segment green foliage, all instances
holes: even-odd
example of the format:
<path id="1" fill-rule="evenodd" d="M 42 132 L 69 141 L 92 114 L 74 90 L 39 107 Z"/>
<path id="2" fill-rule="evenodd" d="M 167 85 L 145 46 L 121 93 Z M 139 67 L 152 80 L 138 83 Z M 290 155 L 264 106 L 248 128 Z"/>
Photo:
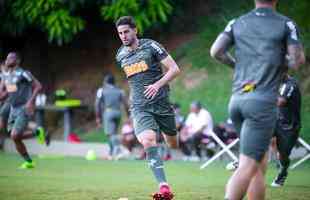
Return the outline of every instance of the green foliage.
<path id="1" fill-rule="evenodd" d="M 153 0 L 149 1 L 133 0 L 116 0 L 118 1 L 113 1 L 105 6 L 101 7 L 101 14 L 105 20 L 111 20 L 116 21 L 120 16 L 130 15 L 134 17 L 136 21 L 138 30 L 143 33 L 145 29 L 158 22 L 167 22 L 168 16 L 172 12 L 173 8 L 172 7 L 167 0 Z"/>
<path id="2" fill-rule="evenodd" d="M 1 32 L 7 35 L 16 36 L 24 34 L 28 27 L 34 27 L 46 33 L 49 42 L 55 42 L 59 45 L 70 42 L 76 34 L 85 28 L 86 24 L 82 17 L 73 15 L 76 11 L 89 7 L 100 10 L 103 20 L 115 20 L 124 15 L 131 15 L 135 17 L 139 29 L 142 33 L 146 29 L 159 22 L 167 22 L 169 13 L 170 15 L 173 9 L 168 0 L 153 0 L 149 1 L 145 0 L 79 0 L 72 1 L 68 0 L 5 0 L 0 3 L 0 15 L 2 22 L 0 25 L 0 32 Z"/>
<path id="3" fill-rule="evenodd" d="M 300 29 L 303 39 L 306 50 L 310 50 L 310 22 L 309 13 L 308 13 L 310 9 L 310 1 L 296 1 L 282 0 L 279 6 L 280 11 L 284 13 L 294 20 L 298 25 Z"/>
<path id="4" fill-rule="evenodd" d="M 19 32 L 20 33 L 28 26 L 34 26 L 39 28 L 43 31 L 47 33 L 49 42 L 56 41 L 58 45 L 62 45 L 64 43 L 70 42 L 75 34 L 84 29 L 86 23 L 79 17 L 72 16 L 69 11 L 69 10 L 63 2 L 59 0 L 28 0 L 26 1 L 15 1 L 12 5 L 12 12 L 15 19 L 20 22 L 24 25 Z"/>

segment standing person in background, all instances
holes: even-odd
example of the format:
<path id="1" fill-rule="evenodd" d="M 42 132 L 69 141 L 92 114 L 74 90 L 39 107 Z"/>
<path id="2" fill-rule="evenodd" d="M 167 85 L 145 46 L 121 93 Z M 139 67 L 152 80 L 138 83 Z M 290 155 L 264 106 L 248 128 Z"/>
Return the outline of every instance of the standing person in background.
<path id="1" fill-rule="evenodd" d="M 278 99 L 277 103 L 278 109 L 278 114 L 276 128 L 274 134 L 276 140 L 276 144 L 278 152 L 278 156 L 280 167 L 279 172 L 277 176 L 274 180 L 271 185 L 273 187 L 279 187 L 283 186 L 287 177 L 288 173 L 288 168 L 290 163 L 290 159 L 289 157 L 293 148 L 296 144 L 297 140 L 299 136 L 299 132 L 301 128 L 301 93 L 296 79 L 291 76 L 284 74 L 282 82 L 279 91 Z"/>
<path id="2" fill-rule="evenodd" d="M 173 194 L 165 176 L 163 162 L 159 155 L 157 138 L 158 134 L 163 134 L 165 141 L 173 148 L 178 148 L 178 143 L 174 112 L 169 101 L 169 88 L 168 83 L 176 77 L 180 72 L 179 68 L 173 59 L 163 47 L 155 41 L 150 39 L 138 39 L 137 34 L 137 29 L 134 20 L 131 16 L 124 16 L 117 20 L 116 27 L 119 37 L 123 44 L 119 49 L 116 56 L 116 60 L 118 64 L 124 71 L 129 81 L 131 99 L 131 112 L 133 120 L 135 132 L 138 140 L 142 145 L 145 150 L 147 159 L 150 167 L 159 185 L 159 191 L 153 195 L 153 200 L 172 200 Z M 166 73 L 163 73 L 162 66 L 167 69 Z"/>
<path id="3" fill-rule="evenodd" d="M 4 74 L 7 73 L 7 68 L 4 62 L 0 62 L 0 66 L 1 70 L 0 77 L 1 80 L 0 85 L 0 123 L 0 149 L 2 149 L 7 132 L 6 128 L 7 126 L 7 122 L 9 115 L 10 109 L 10 105 L 6 102 L 7 92 L 6 93 L 4 82 L 2 81 L 3 79 Z"/>
<path id="4" fill-rule="evenodd" d="M 210 55 L 222 63 L 228 65 L 234 69 L 233 93 L 229 105 L 230 116 L 237 130 L 240 134 L 240 145 L 239 166 L 227 183 L 225 199 L 232 200 L 238 200 L 243 199 L 246 194 L 250 200 L 261 200 L 265 199 L 265 180 L 264 178 L 267 166 L 267 152 L 276 123 L 276 109 L 277 93 L 283 73 L 287 67 L 296 69 L 305 62 L 305 58 L 302 46 L 299 37 L 298 29 L 295 23 L 290 19 L 276 12 L 276 8 L 277 0 L 255 0 L 255 9 L 229 23 L 223 33 L 220 34 L 212 46 Z M 229 49 L 235 45 L 235 58 L 230 54 Z"/>
<path id="5" fill-rule="evenodd" d="M 108 159 L 112 159 L 116 157 L 120 152 L 120 141 L 117 134 L 122 114 L 121 109 L 121 105 L 123 104 L 127 113 L 127 117 L 129 115 L 127 99 L 126 98 L 124 91 L 119 88 L 115 85 L 115 80 L 113 74 L 108 74 L 104 77 L 103 86 L 98 89 L 96 97 L 95 106 L 96 123 L 98 128 L 103 127 L 104 132 L 108 137 L 108 141 L 110 149 L 109 151 L 109 155 Z"/>

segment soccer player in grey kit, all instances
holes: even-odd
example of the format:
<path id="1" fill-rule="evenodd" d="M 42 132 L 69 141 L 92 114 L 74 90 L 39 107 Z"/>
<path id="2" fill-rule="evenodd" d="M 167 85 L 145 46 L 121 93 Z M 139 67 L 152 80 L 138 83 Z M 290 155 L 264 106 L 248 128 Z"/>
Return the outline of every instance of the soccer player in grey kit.
<path id="1" fill-rule="evenodd" d="M 267 152 L 275 126 L 276 118 L 276 108 L 277 94 L 282 76 L 288 67 L 292 69 L 296 69 L 305 62 L 305 58 L 302 45 L 300 43 L 298 30 L 295 23 L 290 19 L 280 14 L 275 11 L 277 0 L 255 0 L 256 8 L 248 13 L 230 22 L 224 31 L 218 37 L 212 46 L 210 54 L 219 61 L 234 68 L 233 93 L 230 101 L 229 108 L 230 116 L 236 128 L 240 134 L 240 152 L 238 168 L 227 183 L 225 199 L 232 200 L 240 200 L 247 194 L 248 198 L 252 200 L 261 200 L 265 199 L 265 184 L 264 177 L 267 165 Z M 232 56 L 228 51 L 233 45 L 235 48 L 235 56 Z"/>
<path id="2" fill-rule="evenodd" d="M 114 77 L 111 73 L 104 76 L 103 86 L 98 89 L 96 97 L 95 106 L 96 122 L 98 127 L 104 126 L 103 127 L 105 133 L 108 137 L 108 141 L 110 149 L 109 155 L 109 159 L 116 159 L 120 152 L 120 144 L 117 134 L 118 129 L 122 114 L 121 109 L 122 103 L 127 113 L 127 116 L 129 116 L 127 100 L 126 96 L 124 91 L 116 86 Z"/>
<path id="3" fill-rule="evenodd" d="M 177 133 L 174 112 L 169 101 L 169 88 L 168 83 L 176 77 L 180 71 L 178 66 L 173 59 L 161 45 L 155 41 L 148 39 L 138 39 L 136 25 L 133 18 L 129 16 L 124 16 L 117 20 L 116 27 L 120 38 L 123 44 L 119 49 L 116 56 L 117 63 L 124 71 L 129 82 L 130 92 L 130 108 L 136 136 L 138 140 L 144 147 L 149 165 L 159 185 L 159 191 L 153 195 L 153 200 L 169 200 L 173 198 L 171 189 L 167 182 L 164 171 L 163 164 L 158 151 L 158 145 L 156 139 L 158 134 L 163 133 L 166 142 L 173 148 L 178 147 Z M 162 66 L 166 68 L 167 72 L 163 74 Z"/>
<path id="4" fill-rule="evenodd" d="M 23 141 L 23 140 L 37 136 L 44 144 L 47 139 L 43 131 L 27 131 L 28 127 L 28 123 L 35 109 L 34 105 L 34 101 L 38 93 L 42 87 L 40 82 L 28 71 L 20 67 L 21 59 L 18 53 L 14 52 L 10 52 L 7 56 L 5 63 L 7 67 L 7 73 L 2 74 L 2 80 L 1 84 L 4 84 L 5 89 L 8 95 L 6 101 L 10 106 L 9 111 L 9 115 L 7 121 L 7 128 L 13 141 L 14 141 L 17 152 L 22 156 L 25 161 L 21 166 L 22 169 L 30 169 L 35 167 L 35 165 L 27 151 L 27 149 Z M 1 115 L 0 116 L 0 127 L 3 128 L 5 119 L 4 115 Z M 3 110 L 1 108 L 1 114 Z"/>

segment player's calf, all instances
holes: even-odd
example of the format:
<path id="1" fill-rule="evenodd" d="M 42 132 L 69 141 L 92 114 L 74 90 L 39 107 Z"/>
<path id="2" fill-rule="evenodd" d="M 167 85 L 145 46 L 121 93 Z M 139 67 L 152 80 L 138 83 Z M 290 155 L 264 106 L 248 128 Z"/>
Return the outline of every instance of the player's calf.
<path id="1" fill-rule="evenodd" d="M 177 136 L 171 136 L 163 134 L 166 142 L 169 148 L 176 149 L 179 147 L 179 141 Z"/>

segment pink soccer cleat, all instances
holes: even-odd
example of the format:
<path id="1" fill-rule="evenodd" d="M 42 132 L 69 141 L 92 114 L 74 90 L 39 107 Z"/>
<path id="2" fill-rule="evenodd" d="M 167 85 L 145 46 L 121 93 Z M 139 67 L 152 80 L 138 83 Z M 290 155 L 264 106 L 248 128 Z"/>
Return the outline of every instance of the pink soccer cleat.
<path id="1" fill-rule="evenodd" d="M 159 192 L 158 192 L 154 194 L 153 195 L 153 200 L 172 200 L 174 196 L 168 184 L 162 184 L 160 187 Z"/>

